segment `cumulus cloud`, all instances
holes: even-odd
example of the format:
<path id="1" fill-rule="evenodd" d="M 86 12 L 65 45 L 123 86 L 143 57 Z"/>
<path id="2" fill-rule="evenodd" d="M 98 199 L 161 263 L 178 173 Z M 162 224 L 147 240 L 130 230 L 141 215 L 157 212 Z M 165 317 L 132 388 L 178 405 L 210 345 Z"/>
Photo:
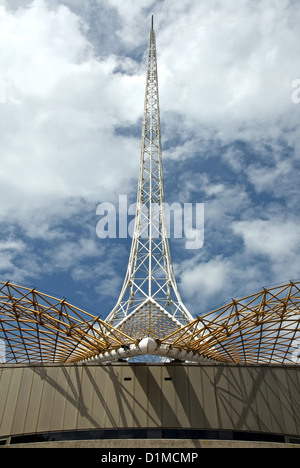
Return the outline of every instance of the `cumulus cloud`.
<path id="1" fill-rule="evenodd" d="M 232 226 L 235 233 L 242 236 L 247 254 L 255 255 L 259 257 L 267 257 L 271 262 L 271 267 L 275 274 L 278 281 L 289 278 L 297 278 L 300 274 L 300 268 L 298 262 L 293 260 L 298 256 L 300 245 L 300 225 L 299 221 L 294 221 L 287 219 L 274 218 L 267 220 L 257 219 L 249 221 L 235 222 Z"/>
<path id="2" fill-rule="evenodd" d="M 202 304 L 208 299 L 216 295 L 226 287 L 229 285 L 230 277 L 230 264 L 226 259 L 220 258 L 213 259 L 207 262 L 200 263 L 193 268 L 187 269 L 182 273 L 180 284 L 186 295 L 191 296 Z"/>
<path id="3" fill-rule="evenodd" d="M 263 124 L 263 131 L 272 136 L 274 128 L 268 129 L 270 123 L 275 124 L 281 113 L 297 111 L 291 105 L 290 99 L 291 89 L 291 76 L 297 76 L 297 57 L 299 49 L 295 44 L 295 35 L 298 36 L 297 25 L 300 14 L 296 5 L 286 0 L 278 4 L 271 0 L 254 3 L 248 0 L 243 0 L 238 3 L 227 0 L 223 2 L 197 2 L 196 6 L 188 2 L 173 3 L 169 1 L 163 2 L 162 11 L 170 13 L 164 17 L 164 29 L 159 39 L 161 48 L 160 64 L 162 68 L 163 102 L 165 110 L 171 109 L 180 113 L 185 109 L 185 115 L 196 121 L 219 126 L 220 135 L 225 139 L 238 137 L 237 130 L 240 135 L 257 138 L 262 136 L 258 123 Z M 229 132 L 231 125 L 234 130 L 234 135 Z M 170 99 L 171 92 L 177 99 Z"/>
<path id="4" fill-rule="evenodd" d="M 1 132 L 1 175 L 0 194 L 2 201 L 0 215 L 16 217 L 28 217 L 30 211 L 39 208 L 46 208 L 48 213 L 53 212 L 55 204 L 59 214 L 67 208 L 62 209 L 62 201 L 72 198 L 89 197 L 95 201 L 102 197 L 110 197 L 117 186 L 131 177 L 134 167 L 132 154 L 138 153 L 138 142 L 133 138 L 115 135 L 115 126 L 134 122 L 142 111 L 137 105 L 135 98 L 139 88 L 140 76 L 126 76 L 115 72 L 120 60 L 112 55 L 100 61 L 94 56 L 92 47 L 83 33 L 81 19 L 62 4 L 52 9 L 44 0 L 35 0 L 29 7 L 17 9 L 17 13 L 3 9 L 0 19 L 1 33 L 0 51 L 3 75 L 6 85 L 6 103 L 0 106 Z"/>

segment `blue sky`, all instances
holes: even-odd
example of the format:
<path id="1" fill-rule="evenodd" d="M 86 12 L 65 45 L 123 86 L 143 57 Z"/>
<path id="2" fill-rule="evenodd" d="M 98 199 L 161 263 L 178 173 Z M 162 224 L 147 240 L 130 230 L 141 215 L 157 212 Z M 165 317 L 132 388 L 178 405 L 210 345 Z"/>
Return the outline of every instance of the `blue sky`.
<path id="1" fill-rule="evenodd" d="M 64 298 L 70 302 L 105 318 L 117 300 L 125 273 L 131 239 L 99 239 L 96 234 L 97 221 L 96 208 L 100 202 L 117 203 L 119 194 L 127 194 L 131 203 L 135 201 L 138 176 L 148 38 L 151 14 L 154 14 L 158 57 L 166 202 L 205 203 L 205 243 L 200 250 L 186 250 L 184 239 L 170 239 L 171 251 L 180 292 L 191 313 L 197 315 L 268 286 L 299 279 L 300 225 L 299 221 L 300 105 L 292 101 L 292 82 L 300 77 L 300 10 L 298 1 L 276 0 L 179 0 L 0 0 L 0 81 L 5 87 L 5 98 L 0 101 L 0 281 L 7 280 Z"/>

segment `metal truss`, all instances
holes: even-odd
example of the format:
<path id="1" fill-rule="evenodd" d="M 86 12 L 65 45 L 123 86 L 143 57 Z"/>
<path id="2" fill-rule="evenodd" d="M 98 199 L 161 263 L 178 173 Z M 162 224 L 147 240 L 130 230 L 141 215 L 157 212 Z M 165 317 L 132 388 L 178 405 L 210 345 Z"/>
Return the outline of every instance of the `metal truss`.
<path id="1" fill-rule="evenodd" d="M 121 359 L 131 359 L 140 356 L 171 360 L 176 359 L 194 362 L 202 362 L 206 360 L 242 364 L 265 363 L 295 363 L 299 359 L 300 349 L 300 282 L 292 283 L 261 291 L 238 300 L 233 300 L 226 305 L 205 315 L 198 317 L 187 325 L 169 333 L 172 328 L 168 315 L 163 314 L 154 323 L 146 310 L 137 321 L 127 323 L 126 333 L 109 325 L 100 319 L 66 302 L 31 289 L 8 283 L 0 283 L 0 338 L 4 341 L 6 349 L 4 359 L 6 363 L 59 363 L 85 361 L 92 359 L 98 362 L 109 362 Z"/>
<path id="2" fill-rule="evenodd" d="M 173 270 L 169 246 L 164 205 L 164 196 L 162 162 L 157 62 L 155 34 L 152 21 L 152 28 L 150 32 L 148 55 L 145 99 L 141 150 L 140 171 L 138 184 L 137 205 L 133 238 L 127 271 L 121 293 L 116 305 L 105 321 L 122 330 L 127 330 L 138 325 L 143 328 L 142 322 L 149 320 L 156 321 L 158 327 L 160 322 L 169 321 L 172 325 L 171 329 L 178 329 L 194 319 L 182 302 L 177 286 Z M 150 336 L 154 336 L 151 330 Z"/>
<path id="3" fill-rule="evenodd" d="M 115 329 L 100 319 L 68 303 L 63 299 L 61 300 L 39 292 L 34 289 L 29 289 L 6 282 L 0 284 L 0 337 L 5 343 L 2 359 L 6 362 L 24 363 L 29 362 L 74 362 L 86 359 L 99 353 L 103 353 L 134 343 L 134 340 Z"/>
<path id="4" fill-rule="evenodd" d="M 160 341 L 160 345 L 166 345 L 186 351 L 191 359 L 196 355 L 204 355 L 208 358 L 223 362 L 246 363 L 279 363 L 296 362 L 298 354 L 300 358 L 300 283 L 291 282 L 285 285 L 263 290 L 250 296 L 245 297 L 239 300 L 235 300 L 224 306 L 205 315 L 199 317 L 191 323 Z"/>

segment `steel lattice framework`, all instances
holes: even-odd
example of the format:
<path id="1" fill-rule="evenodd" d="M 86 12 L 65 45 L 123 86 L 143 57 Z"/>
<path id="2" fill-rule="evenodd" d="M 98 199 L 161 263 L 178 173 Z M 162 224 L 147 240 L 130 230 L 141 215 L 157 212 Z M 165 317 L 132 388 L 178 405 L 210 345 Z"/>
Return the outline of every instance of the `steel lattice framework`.
<path id="1" fill-rule="evenodd" d="M 287 284 L 267 289 L 238 300 L 233 300 L 228 304 L 208 314 L 199 317 L 188 325 L 170 335 L 160 342 L 165 343 L 188 352 L 191 358 L 196 354 L 224 362 L 247 363 L 274 363 L 297 362 L 297 356 L 300 352 L 300 327 L 300 283 L 291 282 Z"/>
<path id="2" fill-rule="evenodd" d="M 169 246 L 164 205 L 164 196 L 161 141 L 157 63 L 156 43 L 152 20 L 149 42 L 142 138 L 140 168 L 135 225 L 127 272 L 121 293 L 116 305 L 108 317 L 107 322 L 114 326 L 128 330 L 134 326 L 128 322 L 136 322 L 142 315 L 147 323 L 147 317 L 152 317 L 152 320 L 163 323 L 166 318 L 179 328 L 194 319 L 182 302 L 177 286 L 173 270 Z M 143 333 L 147 336 L 147 324 Z"/>
<path id="3" fill-rule="evenodd" d="M 15 285 L 9 282 L 0 283 L 0 338 L 5 344 L 5 350 L 0 351 L 0 360 L 11 363 L 55 363 L 76 362 L 92 359 L 103 362 L 149 355 L 165 359 L 176 359 L 200 362 L 206 359 L 235 363 L 291 363 L 297 361 L 300 344 L 300 282 L 294 282 L 264 290 L 238 300 L 233 300 L 228 304 L 205 315 L 194 318 L 185 307 L 180 297 L 173 270 L 168 240 L 164 208 L 164 200 L 156 48 L 152 18 L 149 45 L 140 168 L 135 226 L 128 266 L 122 290 L 116 305 L 105 321 L 66 302 L 35 290 Z"/>
<path id="4" fill-rule="evenodd" d="M 297 348 L 300 344 L 300 282 L 269 288 L 238 300 L 233 300 L 223 307 L 197 318 L 179 329 L 163 319 L 152 328 L 151 321 L 145 316 L 141 317 L 142 328 L 128 328 L 128 335 L 100 319 L 66 302 L 31 289 L 18 286 L 8 283 L 0 283 L 0 336 L 6 343 L 6 362 L 26 363 L 75 362 L 90 359 L 96 359 L 101 362 L 132 357 L 149 353 L 155 356 L 199 362 L 208 359 L 231 363 L 293 363 L 297 357 Z M 144 338 L 145 321 L 149 328 L 148 331 L 155 339 Z"/>
<path id="5" fill-rule="evenodd" d="M 58 299 L 40 292 L 6 282 L 0 284 L 0 337 L 5 341 L 6 347 L 5 361 L 18 363 L 31 362 L 76 362 L 106 351 L 120 348 L 124 344 L 131 344 L 135 341 L 125 335 L 97 317 L 90 314 L 68 303 L 63 299 Z"/>

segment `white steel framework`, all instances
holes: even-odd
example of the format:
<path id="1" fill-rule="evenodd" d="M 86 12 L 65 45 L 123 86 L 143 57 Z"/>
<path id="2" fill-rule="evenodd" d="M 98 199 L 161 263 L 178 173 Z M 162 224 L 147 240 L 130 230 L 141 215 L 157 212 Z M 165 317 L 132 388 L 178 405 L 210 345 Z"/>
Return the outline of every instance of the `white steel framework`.
<path id="1" fill-rule="evenodd" d="M 174 275 L 169 246 L 164 205 L 164 196 L 160 120 L 156 44 L 152 18 L 152 27 L 150 32 L 144 110 L 139 180 L 138 184 L 137 205 L 134 232 L 127 271 L 121 293 L 115 307 L 106 319 L 109 324 L 122 330 L 126 333 L 132 335 L 134 329 L 138 328 L 138 339 L 148 336 L 160 338 L 190 322 L 194 319 L 182 302 Z M 149 320 L 152 325 L 149 333 Z"/>

